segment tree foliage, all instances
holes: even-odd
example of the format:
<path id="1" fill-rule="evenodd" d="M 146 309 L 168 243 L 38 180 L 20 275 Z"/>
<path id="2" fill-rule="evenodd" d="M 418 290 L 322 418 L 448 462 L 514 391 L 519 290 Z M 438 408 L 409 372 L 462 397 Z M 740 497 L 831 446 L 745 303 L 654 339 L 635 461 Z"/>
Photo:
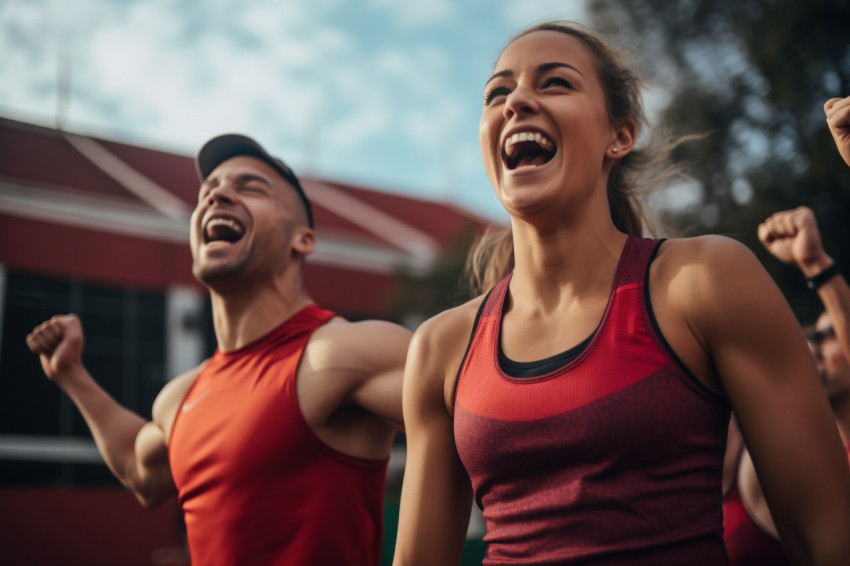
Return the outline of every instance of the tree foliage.
<path id="1" fill-rule="evenodd" d="M 670 208 L 664 220 L 689 234 L 722 233 L 743 241 L 757 254 L 783 290 L 803 323 L 812 321 L 820 308 L 817 298 L 807 293 L 798 270 L 782 265 L 763 250 L 756 238 L 757 225 L 773 212 L 806 204 L 815 210 L 827 250 L 850 274 L 850 220 L 850 171 L 840 159 L 826 125 L 822 106 L 829 98 L 850 96 L 850 2 L 843 0 L 590 0 L 589 9 L 594 26 L 628 53 L 640 55 L 635 64 L 649 84 L 666 98 L 656 122 L 664 129 L 679 134 L 706 133 L 703 139 L 682 145 L 673 156 L 687 163 L 699 204 L 682 209 Z"/>
<path id="2" fill-rule="evenodd" d="M 400 267 L 396 273 L 398 288 L 392 299 L 390 310 L 392 319 L 411 327 L 445 310 L 459 305 L 472 298 L 471 291 L 463 276 L 467 256 L 470 248 L 480 227 L 470 224 L 458 233 L 446 250 L 423 271 L 412 270 L 406 267 Z"/>

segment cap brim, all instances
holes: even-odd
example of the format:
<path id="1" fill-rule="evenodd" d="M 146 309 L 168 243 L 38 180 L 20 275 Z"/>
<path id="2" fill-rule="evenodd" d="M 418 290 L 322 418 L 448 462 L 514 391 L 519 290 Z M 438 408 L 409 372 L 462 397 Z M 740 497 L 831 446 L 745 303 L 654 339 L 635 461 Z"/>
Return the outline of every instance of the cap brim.
<path id="1" fill-rule="evenodd" d="M 257 142 L 246 136 L 238 134 L 224 134 L 209 140 L 203 145 L 198 153 L 196 160 L 197 169 L 201 180 L 205 180 L 215 168 L 228 159 L 238 156 L 254 156 L 277 168 L 274 158 L 267 153 Z"/>

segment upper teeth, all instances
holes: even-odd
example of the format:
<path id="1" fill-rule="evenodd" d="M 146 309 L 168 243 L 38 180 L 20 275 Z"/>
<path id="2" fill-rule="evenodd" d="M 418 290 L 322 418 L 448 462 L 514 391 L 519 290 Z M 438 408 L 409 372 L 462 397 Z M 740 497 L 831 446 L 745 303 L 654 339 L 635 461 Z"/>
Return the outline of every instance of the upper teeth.
<path id="1" fill-rule="evenodd" d="M 242 233 L 244 229 L 238 223 L 233 220 L 226 218 L 221 217 L 217 217 L 209 220 L 206 225 L 208 229 L 216 225 L 226 225 L 231 229 L 237 232 Z"/>
<path id="2" fill-rule="evenodd" d="M 510 155 L 514 144 L 525 141 L 533 141 L 540 145 L 544 150 L 549 151 L 554 148 L 554 142 L 544 135 L 538 132 L 520 132 L 512 135 L 507 138 L 504 143 L 505 154 Z"/>

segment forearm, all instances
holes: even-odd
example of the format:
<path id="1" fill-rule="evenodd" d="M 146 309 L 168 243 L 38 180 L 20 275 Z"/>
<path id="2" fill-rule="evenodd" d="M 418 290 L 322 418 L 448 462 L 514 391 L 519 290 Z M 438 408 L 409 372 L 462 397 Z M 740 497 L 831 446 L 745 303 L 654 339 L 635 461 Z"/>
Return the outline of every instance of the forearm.
<path id="1" fill-rule="evenodd" d="M 167 487 L 161 487 L 164 482 L 158 480 L 153 468 L 162 466 L 155 457 L 144 453 L 138 454 L 145 444 L 140 433 L 150 423 L 139 415 L 122 406 L 103 389 L 91 376 L 83 366 L 74 369 L 66 379 L 57 381 L 58 385 L 71 399 L 81 413 L 106 464 L 119 481 L 145 505 L 150 506 L 164 498 L 170 492 Z M 167 471 L 167 458 L 164 464 Z M 170 471 L 167 477 L 170 483 Z"/>
<path id="2" fill-rule="evenodd" d="M 455 483 L 424 481 L 421 474 L 414 472 L 409 475 L 406 470 L 402 492 L 401 509 L 393 566 L 443 566 L 460 563 L 472 504 L 472 495 L 466 478 L 461 478 Z"/>
<path id="3" fill-rule="evenodd" d="M 850 287 L 843 275 L 839 274 L 826 281 L 818 290 L 818 294 L 832 322 L 835 333 L 846 359 L 850 362 Z"/>

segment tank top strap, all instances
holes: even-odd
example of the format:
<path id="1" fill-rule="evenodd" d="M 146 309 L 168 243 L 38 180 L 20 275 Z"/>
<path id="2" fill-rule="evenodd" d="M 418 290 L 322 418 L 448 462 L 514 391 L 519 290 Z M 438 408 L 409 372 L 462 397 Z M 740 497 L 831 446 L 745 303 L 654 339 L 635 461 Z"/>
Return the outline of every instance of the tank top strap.
<path id="1" fill-rule="evenodd" d="M 659 239 L 641 238 L 633 236 L 629 236 L 622 252 L 615 277 L 614 288 L 619 288 L 629 285 L 642 285 L 645 280 L 647 270 L 659 246 L 665 239 Z"/>
<path id="2" fill-rule="evenodd" d="M 500 318 L 503 310 L 504 302 L 506 298 L 513 272 L 511 272 L 498 283 L 493 288 L 488 294 L 481 308 L 479 319 L 486 319 L 493 317 Z"/>

